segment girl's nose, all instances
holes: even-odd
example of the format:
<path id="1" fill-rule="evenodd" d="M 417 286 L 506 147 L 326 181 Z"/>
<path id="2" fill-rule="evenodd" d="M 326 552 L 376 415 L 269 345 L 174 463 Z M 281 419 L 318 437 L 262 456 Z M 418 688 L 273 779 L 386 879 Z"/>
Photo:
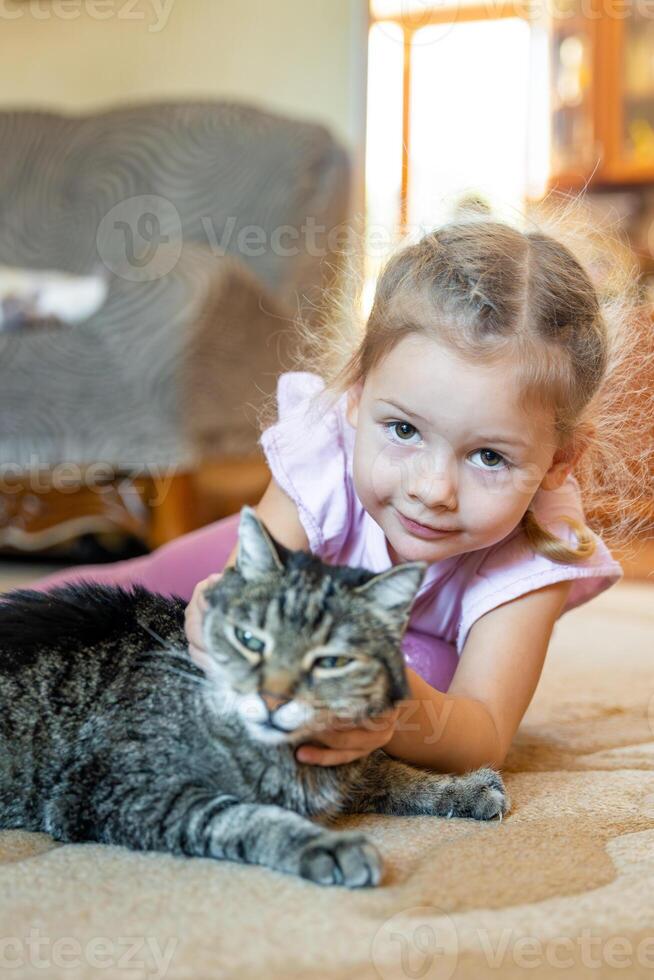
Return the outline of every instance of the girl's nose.
<path id="1" fill-rule="evenodd" d="M 458 502 L 457 489 L 457 474 L 454 460 L 446 459 L 441 456 L 438 460 L 432 459 L 431 464 L 427 464 L 426 460 L 421 460 L 412 470 L 410 482 L 408 489 L 409 496 L 418 499 L 426 508 L 433 509 L 439 507 L 444 507 L 449 510 L 456 510 Z"/>

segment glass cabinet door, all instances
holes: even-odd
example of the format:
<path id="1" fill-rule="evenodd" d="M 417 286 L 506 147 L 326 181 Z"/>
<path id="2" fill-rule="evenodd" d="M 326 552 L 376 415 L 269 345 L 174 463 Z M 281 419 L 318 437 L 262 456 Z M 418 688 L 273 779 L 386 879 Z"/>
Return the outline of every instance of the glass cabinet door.
<path id="1" fill-rule="evenodd" d="M 580 4 L 573 2 L 557 4 L 557 14 L 551 23 L 551 170 L 554 179 L 572 180 L 576 177 L 582 180 L 590 175 L 597 163 L 596 141 L 593 102 L 594 21 L 582 15 Z"/>
<path id="2" fill-rule="evenodd" d="M 634 5 L 629 16 L 622 23 L 623 36 L 622 59 L 622 93 L 620 119 L 620 154 L 622 159 L 630 168 L 651 170 L 654 166 L 654 21 L 641 12 L 638 5 Z"/>

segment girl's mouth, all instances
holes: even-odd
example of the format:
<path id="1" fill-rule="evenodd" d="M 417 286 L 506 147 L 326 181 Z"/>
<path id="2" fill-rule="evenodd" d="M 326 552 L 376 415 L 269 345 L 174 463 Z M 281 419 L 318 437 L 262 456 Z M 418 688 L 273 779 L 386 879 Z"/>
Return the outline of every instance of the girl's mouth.
<path id="1" fill-rule="evenodd" d="M 455 532 L 451 530 L 442 530 L 416 522 L 406 517 L 397 510 L 398 518 L 405 529 L 415 536 L 427 539 L 435 539 L 444 537 Z"/>

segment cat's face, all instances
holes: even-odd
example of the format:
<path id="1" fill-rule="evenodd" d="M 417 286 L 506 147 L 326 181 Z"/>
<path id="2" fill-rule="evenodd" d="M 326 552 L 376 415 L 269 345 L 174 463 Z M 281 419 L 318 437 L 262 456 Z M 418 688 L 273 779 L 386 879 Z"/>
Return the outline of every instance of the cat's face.
<path id="1" fill-rule="evenodd" d="M 324 565 L 318 558 L 275 545 L 251 508 L 242 508 L 239 532 L 239 549 L 236 567 L 228 570 L 207 595 L 209 607 L 204 624 L 204 635 L 215 677 L 254 737 L 269 744 L 300 741 L 327 724 L 337 716 L 358 719 L 374 716 L 408 694 L 400 643 L 411 605 L 424 574 L 425 564 L 413 563 L 395 567 L 377 575 L 360 569 Z"/>

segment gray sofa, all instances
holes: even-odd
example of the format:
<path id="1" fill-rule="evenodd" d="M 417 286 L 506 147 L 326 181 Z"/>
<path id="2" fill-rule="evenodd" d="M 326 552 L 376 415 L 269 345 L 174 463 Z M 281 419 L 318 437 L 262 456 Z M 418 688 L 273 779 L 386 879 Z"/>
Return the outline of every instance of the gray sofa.
<path id="1" fill-rule="evenodd" d="M 351 174 L 346 153 L 322 126 L 284 118 L 246 105 L 208 102 L 138 105 L 77 117 L 37 111 L 0 112 L 0 265 L 107 277 L 107 302 L 87 320 L 77 325 L 0 333 L 0 469 L 49 469 L 65 460 L 84 465 L 100 460 L 128 473 L 190 470 L 208 455 L 247 454 L 256 448 L 258 407 L 274 387 L 277 374 L 287 366 L 295 313 L 311 316 L 335 261 L 328 232 L 347 222 Z"/>

